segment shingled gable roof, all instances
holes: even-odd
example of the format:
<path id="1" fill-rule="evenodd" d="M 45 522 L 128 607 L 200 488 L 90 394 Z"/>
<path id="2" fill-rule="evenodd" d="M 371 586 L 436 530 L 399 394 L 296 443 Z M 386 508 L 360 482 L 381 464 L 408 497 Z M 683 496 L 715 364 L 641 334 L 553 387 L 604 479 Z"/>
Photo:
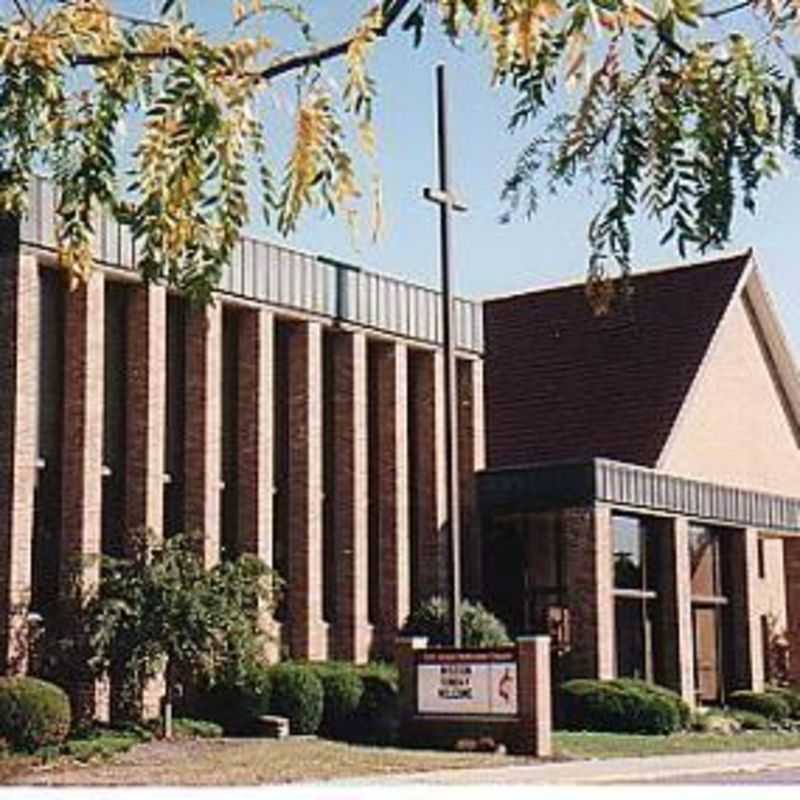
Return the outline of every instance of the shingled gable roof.
<path id="1" fill-rule="evenodd" d="M 487 460 L 489 468 L 554 461 L 602 457 L 653 467 L 657 462 L 725 312 L 743 282 L 751 259 L 750 251 L 712 261 L 633 275 L 633 296 L 627 303 L 606 316 L 595 316 L 586 300 L 583 283 L 490 300 L 484 304 L 486 355 Z"/>

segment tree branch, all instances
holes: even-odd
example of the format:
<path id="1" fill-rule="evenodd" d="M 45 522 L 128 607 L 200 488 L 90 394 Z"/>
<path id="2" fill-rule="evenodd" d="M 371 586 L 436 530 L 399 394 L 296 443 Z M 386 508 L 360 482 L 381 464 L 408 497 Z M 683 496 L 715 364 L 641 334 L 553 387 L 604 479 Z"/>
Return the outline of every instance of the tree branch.
<path id="1" fill-rule="evenodd" d="M 353 36 L 333 44 L 308 52 L 294 55 L 266 68 L 259 73 L 259 77 L 265 80 L 269 80 L 291 71 L 318 64 L 345 54 L 353 40 Z M 409 4 L 411 0 L 385 0 L 382 24 L 373 30 L 377 36 L 385 37 Z"/>
<path id="2" fill-rule="evenodd" d="M 700 14 L 701 17 L 709 19 L 717 19 L 744 9 L 753 6 L 754 4 L 753 0 L 742 0 L 727 7 L 712 11 L 704 12 Z"/>
<path id="3" fill-rule="evenodd" d="M 29 26 L 34 27 L 34 22 L 32 18 L 24 6 L 22 0 L 13 0 L 13 4 L 22 18 L 27 22 Z"/>

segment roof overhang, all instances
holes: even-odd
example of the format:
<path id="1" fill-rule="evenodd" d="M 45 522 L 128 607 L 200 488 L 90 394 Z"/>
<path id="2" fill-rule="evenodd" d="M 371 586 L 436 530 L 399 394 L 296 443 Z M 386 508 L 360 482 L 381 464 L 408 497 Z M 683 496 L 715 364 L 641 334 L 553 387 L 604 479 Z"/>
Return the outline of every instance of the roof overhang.
<path id="1" fill-rule="evenodd" d="M 636 465 L 604 459 L 592 459 L 583 461 L 542 464 L 482 471 L 478 475 L 478 500 L 482 515 L 540 512 L 566 508 L 587 507 L 599 502 L 644 512 L 648 511 L 684 516 L 703 521 L 739 527 L 755 527 L 761 530 L 800 534 L 800 498 L 786 497 L 680 477 Z"/>

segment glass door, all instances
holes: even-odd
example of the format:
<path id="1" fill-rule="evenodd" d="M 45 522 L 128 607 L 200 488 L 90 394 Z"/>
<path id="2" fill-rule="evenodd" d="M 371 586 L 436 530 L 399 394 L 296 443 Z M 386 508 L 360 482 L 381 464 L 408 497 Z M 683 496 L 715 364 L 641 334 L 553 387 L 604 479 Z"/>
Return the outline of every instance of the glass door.
<path id="1" fill-rule="evenodd" d="M 694 661 L 695 665 L 695 688 L 697 700 L 704 704 L 716 704 L 722 701 L 723 674 L 722 669 L 722 608 L 715 606 L 693 606 Z"/>

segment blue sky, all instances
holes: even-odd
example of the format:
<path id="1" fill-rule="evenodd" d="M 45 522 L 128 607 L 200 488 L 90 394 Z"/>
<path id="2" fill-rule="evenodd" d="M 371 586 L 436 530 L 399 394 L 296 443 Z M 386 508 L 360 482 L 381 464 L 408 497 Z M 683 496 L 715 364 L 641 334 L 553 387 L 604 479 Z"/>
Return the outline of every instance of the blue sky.
<path id="1" fill-rule="evenodd" d="M 441 59 L 447 64 L 451 112 L 451 144 L 453 183 L 471 210 L 454 221 L 457 288 L 463 294 L 477 298 L 536 287 L 583 276 L 587 258 L 586 229 L 595 201 L 582 190 L 543 200 L 540 212 L 531 222 L 521 218 L 508 225 L 499 225 L 499 190 L 515 156 L 530 134 L 530 128 L 510 136 L 505 127 L 513 97 L 509 92 L 490 89 L 487 57 L 472 43 L 458 51 L 436 33 L 428 37 L 420 49 L 414 50 L 407 36 L 393 36 L 379 46 L 373 68 L 380 94 L 376 114 L 387 229 L 379 244 L 372 244 L 366 230 L 356 251 L 345 222 L 313 212 L 306 214 L 290 244 L 433 285 L 439 273 L 436 210 L 420 198 L 422 187 L 435 181 L 433 85 L 433 66 Z M 753 246 L 792 339 L 800 348 L 800 311 L 795 300 L 800 289 L 800 273 L 795 265 L 800 249 L 800 171 L 789 163 L 786 176 L 774 181 L 761 195 L 757 217 L 741 212 L 737 217 L 732 250 Z M 309 0 L 321 40 L 344 31 L 366 5 L 365 0 Z M 659 247 L 657 232 L 645 222 L 636 225 L 635 261 L 640 267 L 674 263 L 680 259 L 673 246 Z M 221 0 L 206 3 L 191 0 L 199 21 L 207 30 L 222 33 L 230 26 L 230 2 Z M 279 107 L 268 122 L 279 148 L 284 147 L 291 114 Z M 154 0 L 118 0 L 118 8 L 148 13 Z M 281 105 L 288 107 L 293 103 L 293 83 L 288 79 L 277 87 Z M 250 231 L 259 236 L 273 236 L 259 221 L 256 209 Z"/>

